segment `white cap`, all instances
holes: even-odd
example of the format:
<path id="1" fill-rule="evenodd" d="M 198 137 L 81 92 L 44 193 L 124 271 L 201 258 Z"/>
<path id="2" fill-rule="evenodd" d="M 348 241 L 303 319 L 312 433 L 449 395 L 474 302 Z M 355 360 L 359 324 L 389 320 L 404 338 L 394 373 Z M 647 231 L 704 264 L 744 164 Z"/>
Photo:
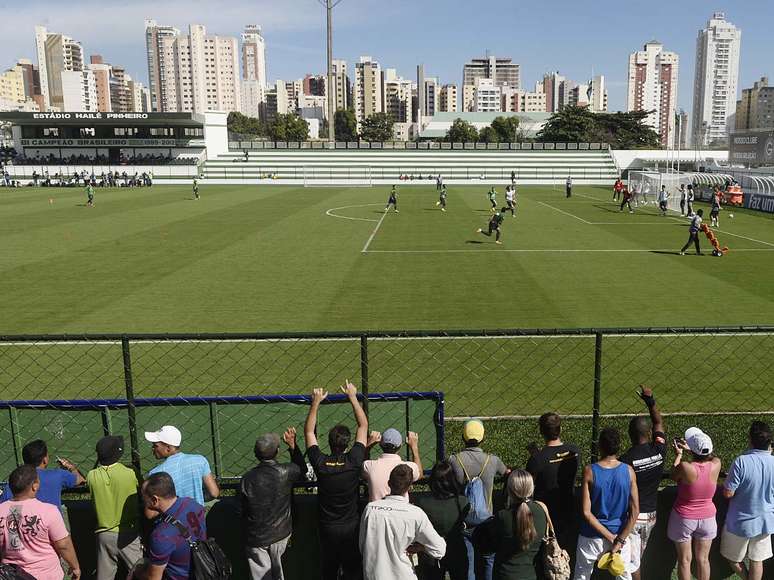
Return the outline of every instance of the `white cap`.
<path id="1" fill-rule="evenodd" d="M 145 432 L 144 435 L 146 440 L 152 443 L 160 442 L 177 447 L 179 447 L 181 443 L 182 437 L 180 430 L 173 426 L 165 425 L 160 430 L 153 432 Z"/>
<path id="2" fill-rule="evenodd" d="M 711 454 L 713 450 L 713 443 L 711 437 L 698 428 L 694 427 L 688 429 L 685 433 L 685 439 L 686 443 L 693 454 L 699 456 L 706 456 Z"/>

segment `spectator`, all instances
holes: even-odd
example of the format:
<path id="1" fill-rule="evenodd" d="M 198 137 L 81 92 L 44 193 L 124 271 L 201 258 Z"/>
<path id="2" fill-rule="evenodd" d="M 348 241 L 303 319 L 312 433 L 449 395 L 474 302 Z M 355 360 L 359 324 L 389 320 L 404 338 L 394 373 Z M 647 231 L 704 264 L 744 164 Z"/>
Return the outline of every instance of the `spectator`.
<path id="1" fill-rule="evenodd" d="M 63 468 L 48 469 L 49 457 L 47 446 L 44 440 L 35 440 L 26 444 L 22 450 L 23 464 L 37 468 L 38 476 L 40 480 L 40 486 L 37 492 L 36 497 L 39 501 L 53 505 L 61 510 L 61 494 L 62 490 L 79 486 L 86 482 L 76 466 L 66 459 L 57 457 L 57 461 Z M 0 503 L 10 500 L 13 495 L 9 484 L 0 496 Z"/>
<path id="2" fill-rule="evenodd" d="M 314 389 L 310 408 L 304 428 L 308 459 L 314 470 L 318 483 L 318 514 L 322 575 L 323 580 L 338 580 L 340 568 L 344 580 L 357 579 L 363 574 L 358 542 L 358 495 L 360 475 L 367 453 L 368 420 L 358 400 L 355 386 L 348 382 L 340 389 L 346 394 L 354 412 L 357 426 L 354 446 L 347 452 L 351 437 L 349 428 L 340 424 L 331 428 L 328 434 L 328 440 L 331 453 L 327 455 L 321 452 L 315 432 L 319 407 L 328 394 L 321 389 Z"/>
<path id="3" fill-rule="evenodd" d="M 189 541 L 203 541 L 207 539 L 204 507 L 188 497 L 178 497 L 173 478 L 165 472 L 151 474 L 142 486 L 142 496 L 146 512 L 153 521 L 146 547 L 151 570 L 145 577 L 153 580 L 167 579 L 172 580 L 186 580 L 190 577 L 191 559 L 191 549 Z"/>
<path id="4" fill-rule="evenodd" d="M 771 453 L 772 436 L 770 427 L 766 423 L 759 421 L 753 421 L 749 431 L 750 448 L 733 461 L 724 485 L 724 496 L 729 499 L 729 507 L 721 537 L 721 553 L 730 563 L 736 573 L 747 580 L 760 580 L 763 576 L 763 561 L 772 557 L 771 535 L 774 530 L 774 458 Z M 749 563 L 745 568 L 744 559 L 749 559 Z"/>
<path id="5" fill-rule="evenodd" d="M 188 454 L 181 452 L 180 448 L 182 437 L 181 433 L 175 426 L 164 426 L 157 432 L 145 432 L 145 439 L 152 443 L 152 450 L 155 457 L 164 461 L 149 471 L 149 475 L 164 472 L 169 474 L 173 479 L 178 497 L 187 497 L 192 499 L 201 506 L 205 503 L 204 492 L 205 487 L 211 498 L 217 498 L 220 493 L 218 485 L 211 471 L 209 463 L 204 456 L 196 454 Z"/>
<path id="6" fill-rule="evenodd" d="M 463 536 L 465 525 L 465 519 L 469 510 L 469 505 L 456 478 L 452 465 L 448 462 L 440 462 L 433 467 L 429 480 L 430 494 L 415 498 L 415 504 L 425 512 L 434 528 L 445 541 L 447 546 L 446 554 L 439 562 L 423 553 L 419 553 L 419 575 L 424 580 L 444 580 L 447 572 L 451 580 L 465 580 L 468 575 L 468 567 L 467 550 Z"/>
<path id="7" fill-rule="evenodd" d="M 691 428 L 686 431 L 684 440 L 675 440 L 674 447 L 676 455 L 671 475 L 678 485 L 678 494 L 670 516 L 667 531 L 668 538 L 675 543 L 678 562 L 678 580 L 687 580 L 691 579 L 692 545 L 695 552 L 696 577 L 700 580 L 709 580 L 710 574 L 709 553 L 713 539 L 717 536 L 716 509 L 713 500 L 716 490 L 721 464 L 720 460 L 712 455 L 713 445 L 710 437 L 697 428 Z M 691 450 L 692 462 L 682 462 L 683 450 Z"/>
<path id="8" fill-rule="evenodd" d="M 651 421 L 642 416 L 631 418 L 628 430 L 632 446 L 620 459 L 624 463 L 632 466 L 636 476 L 639 500 L 639 514 L 631 538 L 631 567 L 633 580 L 640 580 L 641 557 L 644 553 L 651 533 L 656 523 L 658 487 L 661 481 L 666 453 L 666 436 L 664 432 L 664 423 L 651 389 L 642 387 L 639 396 L 646 403 Z"/>
<path id="9" fill-rule="evenodd" d="M 408 446 L 412 453 L 413 462 L 405 461 L 401 459 L 398 453 L 402 444 L 401 434 L 394 428 L 389 428 L 381 434 L 373 434 L 372 441 L 378 442 L 383 452 L 382 456 L 375 460 L 368 460 L 364 462 L 362 475 L 368 484 L 369 490 L 369 501 L 381 500 L 390 494 L 388 481 L 393 468 L 400 464 L 408 465 L 412 470 L 414 482 L 418 480 L 422 472 L 422 466 L 420 457 L 418 437 L 415 432 L 408 432 L 407 441 Z"/>
<path id="10" fill-rule="evenodd" d="M 41 484 L 38 471 L 33 465 L 25 464 L 13 470 L 9 477 L 9 485 L 13 498 L 0 505 L 0 552 L 3 564 L 15 565 L 38 580 L 62 580 L 64 575 L 60 562 L 61 557 L 70 568 L 70 579 L 77 580 L 81 577 L 80 566 L 70 537 L 59 509 L 51 504 L 35 499 Z"/>
<path id="11" fill-rule="evenodd" d="M 119 558 L 124 562 L 129 570 L 142 556 L 137 519 L 139 503 L 138 491 L 139 483 L 135 472 L 118 462 L 123 454 L 124 442 L 122 436 L 106 436 L 99 440 L 96 446 L 97 460 L 97 467 L 88 472 L 86 479 L 92 498 L 97 519 L 96 536 L 97 580 L 111 580 L 115 578 Z"/>
<path id="12" fill-rule="evenodd" d="M 620 435 L 615 428 L 606 428 L 601 431 L 598 444 L 600 457 L 599 461 L 583 469 L 582 500 L 584 521 L 581 526 L 577 547 L 574 580 L 588 580 L 591 576 L 595 563 L 604 552 L 619 553 L 625 563 L 631 562 L 631 542 L 626 541 L 637 520 L 639 507 L 636 477 L 632 467 L 616 459 L 620 449 Z M 631 575 L 627 567 L 617 578 L 629 580 Z"/>
<path id="13" fill-rule="evenodd" d="M 281 464 L 276 461 L 280 438 L 276 433 L 264 434 L 256 440 L 254 452 L 259 464 L 244 475 L 241 480 L 239 489 L 245 533 L 246 548 L 249 568 L 252 580 L 280 580 L 284 578 L 281 559 L 286 549 L 292 531 L 291 504 L 293 485 L 301 479 L 306 470 L 302 455 L 296 444 L 296 433 L 293 427 L 285 431 L 283 438 L 291 452 L 292 463 Z"/>
<path id="14" fill-rule="evenodd" d="M 484 516 L 491 516 L 493 512 L 492 496 L 494 477 L 505 475 L 510 471 L 496 455 L 485 453 L 480 446 L 484 439 L 485 431 L 483 423 L 478 420 L 468 420 L 463 427 L 463 440 L 466 447 L 461 452 L 449 458 L 459 484 L 464 487 L 476 478 L 480 478 L 485 496 L 486 503 Z M 480 579 L 491 580 L 494 563 L 494 553 L 484 553 L 483 549 L 474 546 L 473 536 L 476 532 L 476 527 L 479 521 L 476 513 L 476 520 L 472 519 L 474 509 L 481 510 L 481 506 L 474 505 L 469 512 L 466 529 L 463 534 L 467 551 L 468 565 L 468 580 Z"/>
<path id="15" fill-rule="evenodd" d="M 497 549 L 495 558 L 494 575 L 495 580 L 533 580 L 537 578 L 535 562 L 547 529 L 547 510 L 538 502 L 533 501 L 534 480 L 527 470 L 514 470 L 507 480 L 508 506 L 497 513 L 494 522 Z"/>
<path id="16" fill-rule="evenodd" d="M 532 452 L 525 469 L 532 474 L 535 484 L 535 499 L 546 505 L 556 529 L 557 539 L 564 549 L 572 550 L 577 523 L 577 514 L 574 489 L 579 466 L 580 450 L 576 445 L 563 443 L 561 439 L 561 420 L 558 414 L 552 412 L 542 415 L 539 419 L 539 430 L 546 444 L 543 448 Z"/>
<path id="17" fill-rule="evenodd" d="M 407 497 L 412 483 L 415 479 L 413 469 L 408 465 L 401 463 L 394 467 L 389 476 L 388 481 L 390 492 L 385 498 L 373 501 L 366 506 L 361 522 L 359 542 L 363 559 L 365 580 L 411 580 L 416 578 L 410 555 L 423 551 L 429 558 L 440 559 L 446 554 L 446 543 L 433 527 L 428 517 L 419 507 L 409 504 Z"/>

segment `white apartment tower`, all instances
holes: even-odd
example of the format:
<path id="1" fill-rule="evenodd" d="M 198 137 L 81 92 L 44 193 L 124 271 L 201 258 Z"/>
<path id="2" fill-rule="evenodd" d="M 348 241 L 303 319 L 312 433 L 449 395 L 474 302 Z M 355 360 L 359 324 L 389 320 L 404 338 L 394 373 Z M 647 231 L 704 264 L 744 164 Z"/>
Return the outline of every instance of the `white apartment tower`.
<path id="1" fill-rule="evenodd" d="M 338 60 L 334 59 L 332 62 L 335 88 L 335 94 L 336 110 L 345 109 L 349 108 L 350 92 L 350 80 L 347 73 L 347 62 L 344 60 Z"/>
<path id="2" fill-rule="evenodd" d="M 62 101 L 61 110 L 69 112 L 99 112 L 99 106 L 94 71 L 87 69 L 79 71 L 65 71 L 61 72 Z"/>
<path id="3" fill-rule="evenodd" d="M 256 25 L 247 25 L 241 37 L 242 41 L 242 78 L 245 80 L 257 80 L 260 87 L 266 87 L 266 69 L 265 42 L 261 32 L 261 27 Z"/>
<path id="4" fill-rule="evenodd" d="M 35 26 L 35 33 L 36 49 L 42 97 L 46 109 L 55 108 L 63 111 L 64 105 L 62 82 L 62 73 L 66 71 L 82 71 L 84 67 L 84 61 L 83 50 L 80 43 L 62 34 L 48 32 L 44 26 Z"/>
<path id="5" fill-rule="evenodd" d="M 661 144 L 667 147 L 674 147 L 676 138 L 675 127 L 675 114 L 677 101 L 679 58 L 676 53 L 663 50 L 663 44 L 653 40 L 644 46 L 643 50 L 632 53 L 629 57 L 627 111 L 653 111 L 645 120 L 659 135 Z"/>
<path id="6" fill-rule="evenodd" d="M 184 36 L 170 27 L 158 27 L 154 21 L 146 21 L 146 43 L 148 51 L 149 75 L 151 86 L 151 104 L 156 112 L 203 112 L 208 110 L 235 111 L 240 109 L 240 89 L 237 40 L 233 37 L 207 35 L 205 27 L 201 25 L 190 25 L 189 34 Z"/>
<path id="7" fill-rule="evenodd" d="M 699 31 L 697 39 L 693 107 L 693 146 L 703 146 L 715 141 L 726 141 L 729 128 L 729 119 L 735 112 L 737 96 L 741 38 L 741 31 L 725 19 L 725 13 L 715 12 L 705 28 Z"/>
<path id="8" fill-rule="evenodd" d="M 438 112 L 457 112 L 458 105 L 457 86 L 454 84 L 446 84 L 441 87 L 439 93 L 439 97 Z"/>
<path id="9" fill-rule="evenodd" d="M 369 56 L 361 56 L 359 62 L 355 64 L 355 81 L 353 89 L 353 99 L 358 132 L 364 120 L 374 114 L 383 111 L 382 94 L 383 96 L 381 66 Z"/>
<path id="10" fill-rule="evenodd" d="M 393 117 L 395 123 L 410 123 L 412 119 L 412 81 L 398 76 L 395 69 L 385 69 L 382 82 L 383 90 L 383 111 Z M 367 115 L 363 118 L 366 118 L 371 115 Z"/>

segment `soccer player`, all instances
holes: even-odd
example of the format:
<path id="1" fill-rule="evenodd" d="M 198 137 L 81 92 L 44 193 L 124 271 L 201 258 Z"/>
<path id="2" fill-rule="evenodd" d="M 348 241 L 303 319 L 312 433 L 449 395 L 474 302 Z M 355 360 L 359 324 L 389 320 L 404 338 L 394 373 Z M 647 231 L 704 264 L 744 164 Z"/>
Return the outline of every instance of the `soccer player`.
<path id="1" fill-rule="evenodd" d="M 643 186 L 641 192 L 643 205 L 647 206 L 648 202 L 648 193 L 650 193 L 650 183 L 646 181 Z"/>
<path id="2" fill-rule="evenodd" d="M 515 216 L 516 204 L 515 200 L 516 192 L 515 186 L 511 185 L 506 188 L 505 195 L 507 208 L 511 213 L 514 218 Z"/>
<path id="3" fill-rule="evenodd" d="M 436 187 L 437 191 L 441 191 L 443 187 L 443 180 L 440 173 L 439 173 L 436 178 Z"/>
<path id="4" fill-rule="evenodd" d="M 442 184 L 439 194 L 439 200 L 436 202 L 436 206 L 441 206 L 441 211 L 446 212 L 446 207 L 447 189 L 445 184 Z"/>
<path id="5" fill-rule="evenodd" d="M 491 187 L 490 191 L 488 193 L 488 198 L 491 205 L 490 210 L 493 214 L 497 211 L 496 192 L 494 187 Z"/>
<path id="6" fill-rule="evenodd" d="M 572 194 L 572 180 L 571 175 L 568 175 L 566 182 L 566 198 L 570 198 Z"/>
<path id="7" fill-rule="evenodd" d="M 86 187 L 87 199 L 87 206 L 89 207 L 93 207 L 94 205 L 94 191 L 93 187 L 90 182 Z"/>
<path id="8" fill-rule="evenodd" d="M 197 177 L 194 177 L 192 187 L 195 201 L 200 199 L 199 190 L 198 180 Z"/>
<path id="9" fill-rule="evenodd" d="M 690 183 L 687 187 L 688 191 L 687 196 L 687 216 L 691 218 L 694 214 L 693 208 L 694 196 L 693 186 Z"/>
<path id="10" fill-rule="evenodd" d="M 679 189 L 680 195 L 680 202 L 681 216 L 685 216 L 685 211 L 687 194 L 685 188 L 685 184 L 681 184 Z"/>
<path id="11" fill-rule="evenodd" d="M 622 196 L 624 185 L 622 181 L 619 176 L 616 180 L 613 187 L 613 201 L 616 202 L 620 200 Z"/>
<path id="12" fill-rule="evenodd" d="M 477 233 L 481 233 L 489 237 L 494 231 L 496 234 L 496 244 L 502 244 L 500 239 L 501 235 L 500 227 L 505 218 L 506 207 L 503 207 L 500 211 L 494 214 L 491 218 L 488 224 L 488 231 L 484 232 L 482 228 L 477 228 Z"/>
<path id="13" fill-rule="evenodd" d="M 670 195 L 666 189 L 666 185 L 662 185 L 661 190 L 658 195 L 658 199 L 659 207 L 662 213 L 662 216 L 666 216 L 667 212 L 667 206 Z"/>
<path id="14" fill-rule="evenodd" d="M 515 170 L 514 172 L 512 169 L 510 176 L 511 180 L 511 184 L 515 186 L 516 178 Z"/>
<path id="15" fill-rule="evenodd" d="M 721 193 L 720 189 L 716 187 L 713 193 L 711 204 L 711 211 L 710 215 L 711 219 L 711 227 L 719 227 L 719 214 L 721 210 Z"/>
<path id="16" fill-rule="evenodd" d="M 387 206 L 385 208 L 385 214 L 389 209 L 391 205 L 396 213 L 400 213 L 397 207 L 397 190 L 394 184 L 391 189 L 390 195 L 389 197 Z"/>
<path id="17" fill-rule="evenodd" d="M 630 213 L 635 213 L 631 205 L 631 201 L 634 196 L 625 185 L 622 190 L 622 196 L 623 198 L 620 207 L 619 211 L 623 211 L 624 204 L 628 207 Z"/>
<path id="18" fill-rule="evenodd" d="M 699 232 L 701 228 L 703 214 L 703 210 L 700 208 L 692 218 L 689 228 L 689 239 L 680 251 L 680 255 L 685 255 L 685 252 L 693 241 L 695 245 L 696 253 L 698 255 L 702 255 L 699 242 Z"/>

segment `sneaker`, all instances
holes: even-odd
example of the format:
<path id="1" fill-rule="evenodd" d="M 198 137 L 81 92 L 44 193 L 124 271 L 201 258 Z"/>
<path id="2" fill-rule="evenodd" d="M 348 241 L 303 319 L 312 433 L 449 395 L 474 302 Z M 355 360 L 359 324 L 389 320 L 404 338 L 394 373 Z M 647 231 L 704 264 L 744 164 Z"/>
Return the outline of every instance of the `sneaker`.
<path id="1" fill-rule="evenodd" d="M 436 202 L 436 204 L 434 205 L 439 206 L 440 204 L 440 202 Z"/>
<path id="2" fill-rule="evenodd" d="M 477 233 L 481 233 L 483 232 L 482 228 L 478 228 L 476 231 Z"/>
<path id="3" fill-rule="evenodd" d="M 632 210 L 630 210 L 629 213 L 632 214 L 635 212 Z"/>
<path id="4" fill-rule="evenodd" d="M 441 208 L 441 211 L 446 212 L 446 209 L 445 208 Z"/>
<path id="5" fill-rule="evenodd" d="M 679 252 L 679 255 L 683 256 L 686 255 L 685 252 L 681 252 L 683 251 Z"/>
<path id="6" fill-rule="evenodd" d="M 495 244 L 502 245 L 502 242 L 498 240 L 499 241 L 494 242 L 497 243 Z"/>
<path id="7" fill-rule="evenodd" d="M 399 213 L 399 210 L 395 209 L 395 213 Z"/>

